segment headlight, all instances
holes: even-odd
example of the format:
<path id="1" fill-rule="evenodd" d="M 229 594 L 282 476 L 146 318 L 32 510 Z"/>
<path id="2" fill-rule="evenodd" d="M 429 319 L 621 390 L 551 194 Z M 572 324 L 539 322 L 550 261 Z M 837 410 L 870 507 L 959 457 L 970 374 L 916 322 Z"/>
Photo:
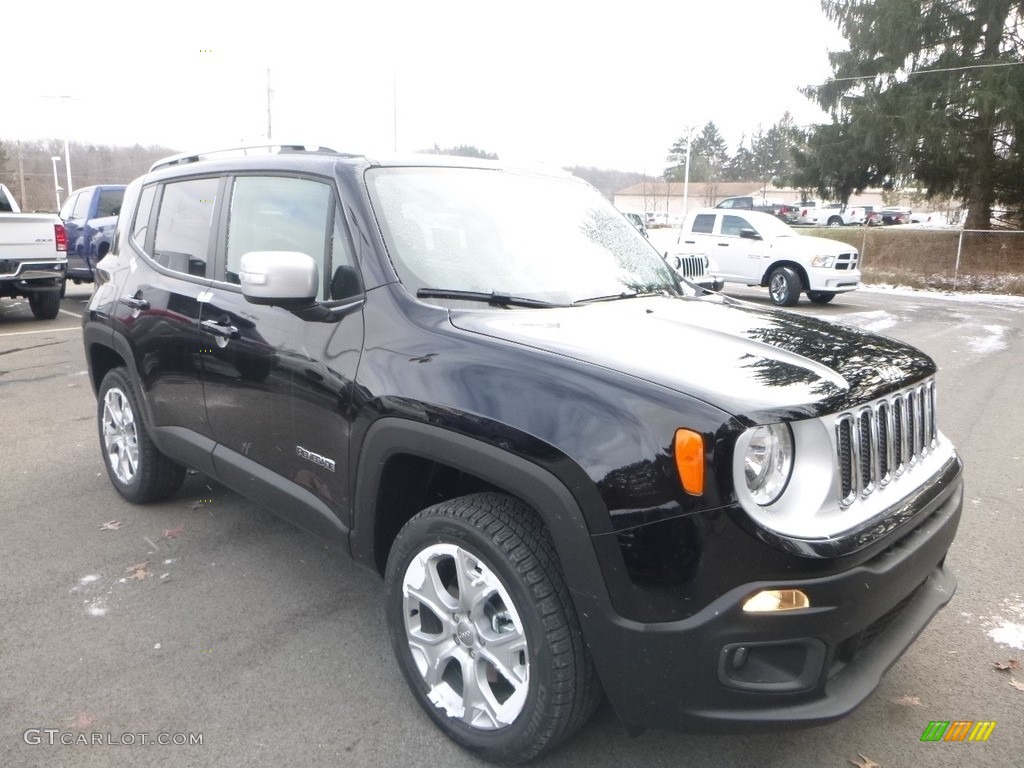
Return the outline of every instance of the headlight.
<path id="1" fill-rule="evenodd" d="M 831 268 L 833 265 L 835 260 L 835 256 L 816 256 L 811 261 L 811 267 Z"/>
<path id="2" fill-rule="evenodd" d="M 753 500 L 760 506 L 767 506 L 776 501 L 785 489 L 791 474 L 793 463 L 793 441 L 792 434 L 788 426 L 783 424 L 756 427 L 751 432 L 744 456 L 743 469 L 747 488 Z"/>

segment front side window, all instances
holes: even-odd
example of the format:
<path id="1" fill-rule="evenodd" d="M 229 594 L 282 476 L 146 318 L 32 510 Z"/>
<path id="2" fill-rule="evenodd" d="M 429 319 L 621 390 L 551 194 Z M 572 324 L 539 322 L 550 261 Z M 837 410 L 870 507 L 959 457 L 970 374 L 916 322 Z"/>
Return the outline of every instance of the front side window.
<path id="1" fill-rule="evenodd" d="M 366 177 L 370 196 L 391 260 L 404 286 L 414 294 L 422 288 L 491 294 L 497 293 L 560 304 L 596 297 L 655 291 L 679 292 L 678 281 L 652 245 L 599 192 L 572 179 L 520 172 L 470 168 L 382 168 L 369 171 Z"/>
<path id="2" fill-rule="evenodd" d="M 215 178 L 200 178 L 166 184 L 164 189 L 157 218 L 153 253 L 153 257 L 156 262 L 170 269 L 187 274 L 201 277 L 206 276 L 212 220 L 219 180 Z"/>
<path id="3" fill-rule="evenodd" d="M 741 217 L 733 215 L 724 215 L 722 224 L 721 235 L 728 236 L 739 237 L 742 229 L 753 229 L 753 226 L 745 219 Z"/>
<path id="4" fill-rule="evenodd" d="M 97 207 L 96 217 L 107 217 L 119 215 L 124 195 L 124 190 L 116 189 L 109 189 L 100 191 Z"/>
<path id="5" fill-rule="evenodd" d="M 335 197 L 329 184 L 318 181 L 294 177 L 242 176 L 234 181 L 228 225 L 226 281 L 238 284 L 241 259 L 245 253 L 259 251 L 283 251 L 300 252 L 312 257 L 317 264 L 321 280 L 317 300 L 324 298 L 324 275 L 330 260 L 325 257 L 334 239 L 331 223 Z"/>

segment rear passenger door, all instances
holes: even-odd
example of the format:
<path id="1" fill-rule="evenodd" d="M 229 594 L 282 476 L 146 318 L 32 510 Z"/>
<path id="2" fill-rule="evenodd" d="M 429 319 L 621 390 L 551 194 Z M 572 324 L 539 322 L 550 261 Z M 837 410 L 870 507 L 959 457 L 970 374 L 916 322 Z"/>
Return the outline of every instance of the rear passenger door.
<path id="1" fill-rule="evenodd" d="M 129 273 L 112 314 L 130 348 L 154 427 L 164 447 L 198 468 L 209 472 L 210 436 L 202 388 L 202 353 L 199 326 L 202 302 L 207 298 L 210 282 L 206 274 L 215 242 L 214 213 L 223 180 L 214 175 L 143 187 L 128 239 Z M 138 263 L 145 253 L 149 265 Z"/>
<path id="2" fill-rule="evenodd" d="M 325 537 L 340 539 L 347 528 L 350 497 L 348 454 L 353 383 L 363 342 L 362 286 L 334 183 L 325 177 L 267 174 L 239 175 L 229 181 L 220 223 L 221 232 L 211 300 L 203 306 L 201 334 L 208 351 L 204 358 L 204 388 L 210 425 L 217 444 L 213 457 L 219 475 L 236 490 L 264 502 L 305 529 Z M 318 265 L 321 279 L 317 299 L 334 308 L 336 322 L 303 319 L 283 308 L 250 304 L 242 294 L 238 279 L 242 255 L 256 251 L 297 251 L 311 256 Z"/>

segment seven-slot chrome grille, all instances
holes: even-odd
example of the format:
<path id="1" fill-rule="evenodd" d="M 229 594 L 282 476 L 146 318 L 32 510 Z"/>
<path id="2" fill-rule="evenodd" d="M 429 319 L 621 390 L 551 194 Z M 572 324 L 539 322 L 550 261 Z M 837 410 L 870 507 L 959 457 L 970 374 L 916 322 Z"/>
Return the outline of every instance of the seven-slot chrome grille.
<path id="1" fill-rule="evenodd" d="M 913 468 L 934 448 L 938 440 L 935 403 L 935 382 L 930 380 L 922 384 L 877 401 L 854 411 L 842 414 L 836 420 L 836 443 L 840 482 L 840 506 L 845 507 L 883 487 Z"/>

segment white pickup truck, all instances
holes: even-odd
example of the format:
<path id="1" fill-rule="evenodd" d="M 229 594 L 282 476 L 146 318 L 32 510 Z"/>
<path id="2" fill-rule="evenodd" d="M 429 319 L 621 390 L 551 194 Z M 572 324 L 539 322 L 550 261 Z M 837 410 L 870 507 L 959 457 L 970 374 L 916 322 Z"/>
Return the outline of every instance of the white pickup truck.
<path id="1" fill-rule="evenodd" d="M 67 269 L 67 236 L 62 220 L 55 214 L 39 213 L 22 213 L 15 199 L 6 186 L 0 184 L 0 297 L 27 297 L 33 316 L 38 319 L 52 319 L 58 315 Z"/>
<path id="2" fill-rule="evenodd" d="M 855 290 L 860 285 L 859 254 L 856 248 L 838 241 L 803 235 L 770 214 L 739 210 L 703 209 L 689 214 L 683 224 L 680 236 L 680 246 L 708 255 L 716 266 L 715 274 L 720 280 L 768 287 L 771 299 L 777 306 L 795 305 L 803 291 L 813 303 L 828 303 L 837 293 Z"/>

